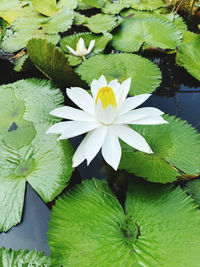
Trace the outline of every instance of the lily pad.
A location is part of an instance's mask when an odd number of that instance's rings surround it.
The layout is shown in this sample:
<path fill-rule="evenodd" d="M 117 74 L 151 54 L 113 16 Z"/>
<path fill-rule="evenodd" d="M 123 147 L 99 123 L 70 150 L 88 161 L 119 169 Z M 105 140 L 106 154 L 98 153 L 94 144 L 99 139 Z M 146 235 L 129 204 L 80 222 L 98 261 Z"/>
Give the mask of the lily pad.
<path fill-rule="evenodd" d="M 179 65 L 183 67 L 192 75 L 197 79 L 200 80 L 200 64 L 199 59 L 200 53 L 199 49 L 200 43 L 199 37 L 195 42 L 189 42 L 182 45 L 180 47 L 177 54 L 176 63 Z"/>
<path fill-rule="evenodd" d="M 113 47 L 118 50 L 126 52 L 135 52 L 139 50 L 142 46 L 144 44 L 150 47 L 165 49 L 174 49 L 180 45 L 182 38 L 182 34 L 180 30 L 172 23 L 168 22 L 165 20 L 158 18 L 149 17 L 145 18 L 139 18 L 134 18 L 126 19 L 121 23 L 121 27 L 119 30 L 114 36 L 112 42 Z"/>
<path fill-rule="evenodd" d="M 50 266 L 50 257 L 46 256 L 45 256 L 43 252 L 39 252 L 36 250 L 31 251 L 25 250 L 19 250 L 17 251 L 9 249 L 6 250 L 3 246 L 1 249 L 0 247 L 0 265 L 6 267 L 23 266 L 48 267 Z"/>
<path fill-rule="evenodd" d="M 184 189 L 194 200 L 196 204 L 200 207 L 200 179 L 196 179 L 189 181 L 184 188 Z"/>
<path fill-rule="evenodd" d="M 80 77 L 90 85 L 93 79 L 98 79 L 103 74 L 109 82 L 114 79 L 117 79 L 121 82 L 130 77 L 132 78 L 131 83 L 131 87 L 129 93 L 132 95 L 147 93 L 151 93 L 153 91 L 159 86 L 161 78 L 161 74 L 159 68 L 154 64 L 147 59 L 137 55 L 133 55 L 126 53 L 120 53 L 122 54 L 104 55 L 96 55 L 81 64 L 77 69 L 78 74 L 82 76 Z"/>
<path fill-rule="evenodd" d="M 82 0 L 82 2 L 90 6 L 98 8 L 102 8 L 104 5 L 105 1 L 103 0 Z"/>
<path fill-rule="evenodd" d="M 164 117 L 170 124 L 143 126 L 145 125 L 136 125 L 130 126 L 135 130 L 141 134 L 146 140 L 154 152 L 153 154 L 148 154 L 135 150 L 124 143 L 122 143 L 122 148 L 123 152 L 119 168 L 127 170 L 129 172 L 153 182 L 162 183 L 167 183 L 175 181 L 178 179 L 185 179 L 183 174 L 192 175 L 198 175 L 200 172 L 200 164 L 199 160 L 200 154 L 200 137 L 197 131 L 184 121 L 168 115 L 164 115 Z"/>
<path fill-rule="evenodd" d="M 76 46 L 80 38 L 83 38 L 86 47 L 88 48 L 90 43 L 90 41 L 95 40 L 95 44 L 90 54 L 86 56 L 88 57 L 87 58 L 96 54 L 103 52 L 108 42 L 112 39 L 112 35 L 109 33 L 105 33 L 102 35 L 95 35 L 88 32 L 83 32 L 85 33 L 80 33 L 72 35 L 67 36 L 62 39 L 61 40 L 60 42 L 61 48 L 64 52 L 69 54 L 68 60 L 69 60 L 70 65 L 74 66 L 80 64 L 82 61 L 81 57 L 78 57 L 71 54 L 70 53 L 66 45 L 70 46 L 71 47 L 75 50 L 76 50 Z"/>
<path fill-rule="evenodd" d="M 83 181 L 81 185 L 77 185 L 61 198 L 57 200 L 51 214 L 49 226 L 48 240 L 51 250 L 52 267 L 62 265 L 63 267 L 72 266 L 122 266 L 152 266 L 156 267 L 165 266 L 195 266 L 200 260 L 200 250 L 199 246 L 200 238 L 200 214 L 193 202 L 179 187 L 175 189 L 170 186 L 157 185 L 141 181 L 139 179 L 130 181 L 125 207 L 126 213 L 123 210 L 116 197 L 112 194 L 108 193 L 109 189 L 103 182 L 93 179 Z M 190 243 L 190 249 L 187 248 Z M 102 188 L 100 184 L 104 184 Z"/>
<path fill-rule="evenodd" d="M 61 50 L 54 45 L 50 43 L 49 44 L 46 40 L 38 39 L 33 39 L 28 42 L 27 48 L 28 54 L 31 60 L 38 69 L 50 79 L 51 79 L 57 84 L 62 87 L 71 86 L 79 86 L 83 83 L 80 78 L 74 71 L 69 64 L 68 60 Z"/>
<path fill-rule="evenodd" d="M 84 24 L 84 26 L 88 27 L 93 33 L 102 33 L 107 32 L 113 30 L 117 25 L 118 27 L 118 19 L 116 16 L 104 14 L 99 14 L 92 16 L 87 19 L 87 20 Z"/>
<path fill-rule="evenodd" d="M 128 8 L 129 6 L 129 4 L 117 3 L 106 3 L 106 5 L 101 9 L 103 13 L 113 15 L 119 14 L 124 8 Z"/>
<path fill-rule="evenodd" d="M 56 4 L 56 0 L 42 0 L 44 1 L 36 0 L 32 0 L 32 3 L 35 8 L 36 11 L 46 16 L 50 16 L 54 15 L 57 11 Z"/>
<path fill-rule="evenodd" d="M 130 7 L 131 7 L 137 10 L 153 10 L 163 7 L 167 6 L 166 5 L 162 0 L 139 0 L 141 1 L 135 0 L 121 0 L 122 3 L 126 3 L 130 5 Z"/>

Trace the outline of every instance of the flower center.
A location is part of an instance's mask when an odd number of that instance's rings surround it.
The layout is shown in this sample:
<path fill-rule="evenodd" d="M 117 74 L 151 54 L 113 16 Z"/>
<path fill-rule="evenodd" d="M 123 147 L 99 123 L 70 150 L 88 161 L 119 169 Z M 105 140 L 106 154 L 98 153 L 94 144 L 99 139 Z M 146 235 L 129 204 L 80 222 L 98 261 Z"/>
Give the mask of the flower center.
<path fill-rule="evenodd" d="M 117 105 L 115 95 L 111 87 L 107 86 L 105 86 L 98 90 L 98 91 L 95 102 L 96 102 L 96 105 L 99 99 L 100 99 L 104 110 L 108 107 L 106 106 L 112 105 L 115 109 Z"/>

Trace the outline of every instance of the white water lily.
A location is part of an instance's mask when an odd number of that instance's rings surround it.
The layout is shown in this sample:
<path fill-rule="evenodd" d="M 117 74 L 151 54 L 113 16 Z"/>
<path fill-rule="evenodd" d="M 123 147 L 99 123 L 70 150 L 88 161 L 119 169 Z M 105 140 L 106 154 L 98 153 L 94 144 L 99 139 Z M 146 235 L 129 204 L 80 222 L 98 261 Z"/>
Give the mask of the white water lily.
<path fill-rule="evenodd" d="M 89 45 L 88 50 L 85 46 L 83 38 L 80 38 L 76 46 L 76 52 L 74 49 L 67 45 L 66 46 L 70 52 L 76 56 L 79 56 L 84 58 L 85 60 L 85 56 L 89 54 L 92 50 L 95 44 L 95 40 L 91 40 L 90 44 Z"/>
<path fill-rule="evenodd" d="M 49 128 L 47 133 L 61 134 L 58 140 L 71 138 L 82 134 L 87 133 L 73 156 L 73 167 L 76 167 L 86 159 L 88 165 L 94 158 L 101 149 L 103 157 L 107 163 L 117 170 L 121 156 L 121 147 L 119 142 L 119 138 L 135 149 L 142 151 L 149 154 L 153 152 L 143 136 L 142 136 L 131 128 L 128 124 L 137 124 L 150 125 L 168 123 L 160 116 L 164 113 L 157 108 L 147 107 L 136 109 L 134 109 L 149 98 L 152 94 L 143 94 L 127 98 L 131 82 L 131 78 L 129 78 L 120 84 L 117 79 L 108 83 L 103 75 L 97 80 L 93 80 L 91 84 L 91 90 L 92 96 L 85 90 L 78 87 L 74 87 L 66 90 L 68 97 L 82 110 L 73 108 L 68 106 L 60 107 L 50 112 L 50 114 L 59 117 L 70 120 L 72 121 L 59 122 Z"/>

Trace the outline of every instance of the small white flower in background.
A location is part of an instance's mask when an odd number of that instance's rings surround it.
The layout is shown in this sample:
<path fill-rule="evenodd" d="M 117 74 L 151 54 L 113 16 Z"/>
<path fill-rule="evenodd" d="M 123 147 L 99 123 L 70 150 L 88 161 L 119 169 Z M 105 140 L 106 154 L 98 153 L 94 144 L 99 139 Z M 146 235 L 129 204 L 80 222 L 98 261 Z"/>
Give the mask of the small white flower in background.
<path fill-rule="evenodd" d="M 67 45 L 66 46 L 70 52 L 76 56 L 84 57 L 82 58 L 85 59 L 85 56 L 89 54 L 92 50 L 95 44 L 95 40 L 92 40 L 89 45 L 88 49 L 86 49 L 83 38 L 80 38 L 76 46 L 76 52 L 74 49 Z"/>
<path fill-rule="evenodd" d="M 134 109 L 149 98 L 152 94 L 143 94 L 127 98 L 131 82 L 131 78 L 129 78 L 120 84 L 117 80 L 112 80 L 109 84 L 103 75 L 97 80 L 93 80 L 91 84 L 91 90 L 92 96 L 85 90 L 79 87 L 75 87 L 66 90 L 68 97 L 81 109 L 77 109 L 67 106 L 58 108 L 50 112 L 51 115 L 71 120 L 72 121 L 59 122 L 49 128 L 47 133 L 61 134 L 58 140 L 71 138 L 88 132 L 77 149 L 73 157 L 73 167 L 76 167 L 86 159 L 88 165 L 92 161 L 99 151 L 101 149 L 103 157 L 107 163 L 117 170 L 121 156 L 121 147 L 119 142 L 119 138 L 134 148 L 149 154 L 153 152 L 143 136 L 142 136 L 127 125 L 132 124 L 141 124 L 146 125 L 161 124 L 168 123 L 160 116 L 164 113 L 157 108 L 147 107 L 136 109 Z"/>

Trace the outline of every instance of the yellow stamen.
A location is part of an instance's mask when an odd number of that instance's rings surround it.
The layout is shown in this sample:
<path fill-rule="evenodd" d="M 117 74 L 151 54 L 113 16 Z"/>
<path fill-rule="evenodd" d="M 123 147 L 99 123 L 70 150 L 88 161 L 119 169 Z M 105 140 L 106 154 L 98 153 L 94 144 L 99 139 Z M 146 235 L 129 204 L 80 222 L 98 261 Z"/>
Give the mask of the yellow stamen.
<path fill-rule="evenodd" d="M 99 90 L 95 101 L 97 105 L 97 103 L 100 98 L 104 111 L 107 107 L 107 106 L 112 105 L 115 109 L 117 105 L 115 95 L 111 87 L 107 86 L 100 88 Z"/>

